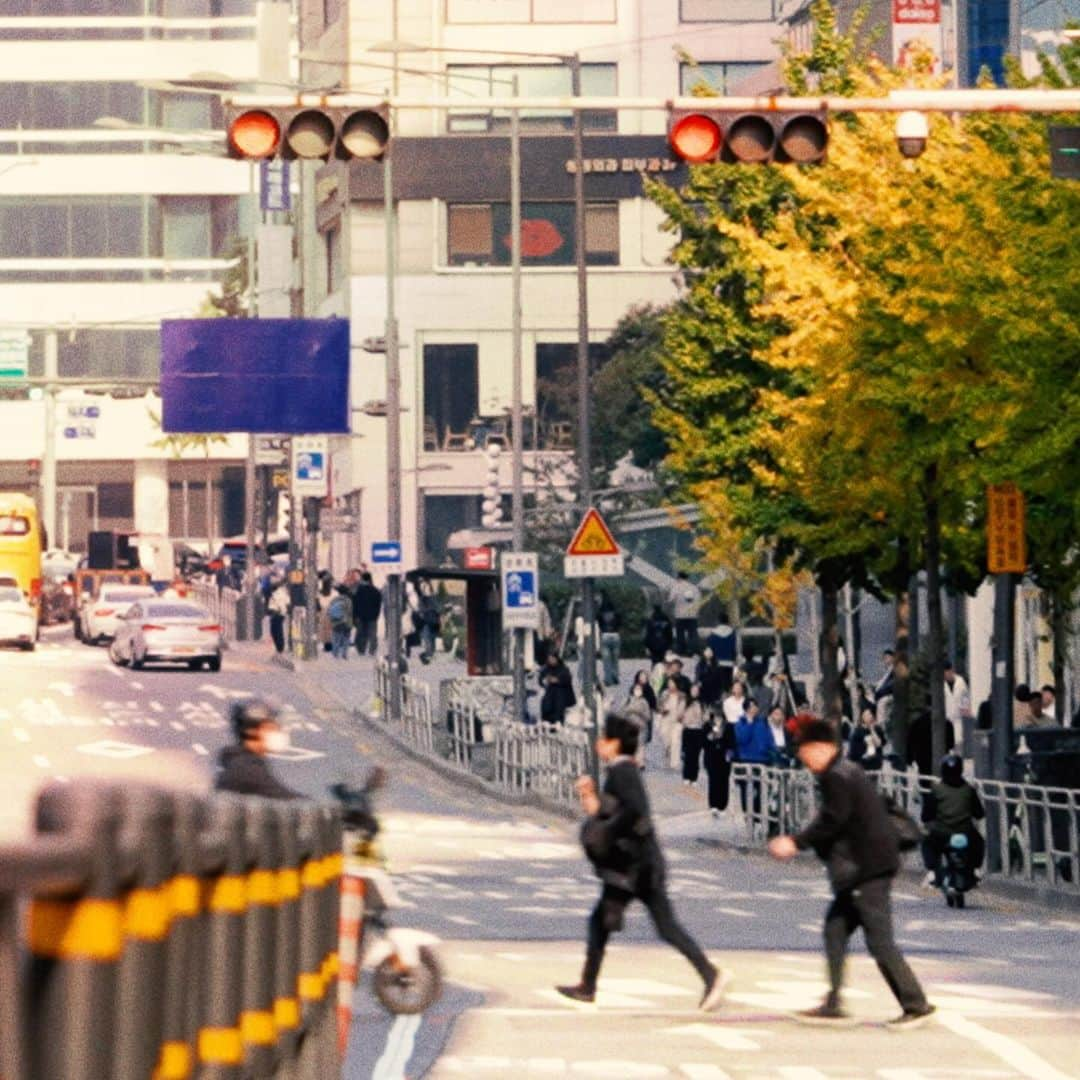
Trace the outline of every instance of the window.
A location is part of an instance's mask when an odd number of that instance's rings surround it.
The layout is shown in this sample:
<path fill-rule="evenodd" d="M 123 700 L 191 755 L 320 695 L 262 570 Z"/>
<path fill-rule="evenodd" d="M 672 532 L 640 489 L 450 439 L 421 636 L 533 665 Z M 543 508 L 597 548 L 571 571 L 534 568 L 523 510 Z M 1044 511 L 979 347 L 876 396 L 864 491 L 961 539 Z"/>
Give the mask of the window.
<path fill-rule="evenodd" d="M 30 530 L 29 520 L 26 517 L 17 515 L 4 515 L 0 517 L 0 535 L 5 536 L 21 536 L 28 535 Z"/>
<path fill-rule="evenodd" d="M 537 343 L 535 355 L 536 369 L 536 415 L 538 442 L 541 449 L 572 450 L 576 444 L 577 414 L 577 343 Z M 590 368 L 594 373 L 609 355 L 605 345 L 592 342 L 589 346 Z"/>
<path fill-rule="evenodd" d="M 697 85 L 704 84 L 721 95 L 731 93 L 743 79 L 769 65 L 770 61 L 724 61 L 693 64 L 684 63 L 680 64 L 680 94 L 689 96 Z"/>
<path fill-rule="evenodd" d="M 447 97 L 462 100 L 463 108 L 448 112 L 448 129 L 455 132 L 504 132 L 510 129 L 510 113 L 501 109 L 493 112 L 468 110 L 468 99 L 478 97 L 512 97 L 513 79 L 517 77 L 519 94 L 523 96 L 544 97 L 569 96 L 573 87 L 570 67 L 562 64 L 529 64 L 525 65 L 452 65 L 447 67 Z M 615 96 L 617 89 L 617 66 L 613 64 L 583 64 L 581 70 L 582 94 L 586 96 Z M 527 132 L 559 132 L 571 130 L 573 125 L 572 113 L 555 110 L 523 110 L 520 115 L 522 129 Z M 591 131 L 614 131 L 617 127 L 617 116 L 614 110 L 590 110 L 583 113 L 583 127 Z"/>
<path fill-rule="evenodd" d="M 160 336 L 157 330 L 76 329 L 73 333 L 60 335 L 58 363 L 60 376 L 117 376 L 158 377 L 160 372 Z"/>
<path fill-rule="evenodd" d="M 505 203 L 491 204 L 448 204 L 448 264 L 452 266 L 481 265 L 509 266 L 511 261 L 510 205 Z M 522 266 L 569 266 L 575 263 L 574 238 L 574 204 L 566 202 L 524 203 L 522 207 Z M 587 262 L 591 265 L 617 265 L 619 260 L 618 205 L 613 203 L 593 203 L 587 205 L 585 226 Z"/>
<path fill-rule="evenodd" d="M 614 22 L 616 18 L 616 0 L 446 0 L 446 22 L 451 23 L 517 24 L 528 23 L 569 23 Z"/>
<path fill-rule="evenodd" d="M 122 519 L 134 517 L 134 485 L 129 483 L 99 483 L 98 488 L 98 501 L 99 515 L 104 518 Z"/>
<path fill-rule="evenodd" d="M 451 534 L 462 529 L 479 527 L 481 523 L 481 498 L 476 495 L 424 495 L 423 502 L 424 545 L 428 564 L 441 565 L 448 556 L 447 541 Z"/>
<path fill-rule="evenodd" d="M 680 0 L 680 18 L 682 22 L 770 22 L 780 15 L 781 0 Z"/>
<path fill-rule="evenodd" d="M 131 123 L 143 123 L 144 91 L 129 83 L 91 82 L 41 82 L 37 83 L 0 83 L 0 113 L 3 128 L 46 129 L 91 128 L 94 121 L 102 117 L 115 117 Z"/>
<path fill-rule="evenodd" d="M 160 197 L 162 240 L 161 253 L 167 259 L 189 259 L 209 257 L 211 252 L 211 216 L 210 199 L 205 197 Z"/>
<path fill-rule="evenodd" d="M 475 344 L 453 345 L 433 345 L 424 345 L 423 356 L 423 383 L 425 428 L 432 430 L 435 443 L 441 449 L 467 449 L 465 444 L 472 421 L 477 417 L 479 409 L 478 348 Z"/>
<path fill-rule="evenodd" d="M 75 200 L 23 197 L 0 199 L 0 258 L 138 257 L 144 255 L 142 200 L 137 197 L 86 197 Z"/>

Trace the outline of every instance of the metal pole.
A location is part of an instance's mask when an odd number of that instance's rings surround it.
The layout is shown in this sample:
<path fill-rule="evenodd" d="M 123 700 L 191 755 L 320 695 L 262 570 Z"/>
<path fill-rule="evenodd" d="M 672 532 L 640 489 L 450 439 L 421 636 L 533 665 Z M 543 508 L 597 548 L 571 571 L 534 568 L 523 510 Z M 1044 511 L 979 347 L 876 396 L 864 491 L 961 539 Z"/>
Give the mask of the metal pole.
<path fill-rule="evenodd" d="M 255 594 L 256 573 L 255 560 L 256 534 L 256 468 L 255 459 L 256 437 L 249 432 L 247 440 L 247 455 L 245 465 L 245 498 L 246 556 L 244 582 L 245 639 L 254 641 L 255 637 L 255 615 L 256 611 Z M 254 318 L 258 317 L 258 299 L 256 275 L 256 228 L 253 220 L 248 243 L 248 317 Z M 249 165 L 249 195 L 254 209 L 256 184 L 255 177 L 256 165 L 254 161 Z"/>
<path fill-rule="evenodd" d="M 991 756 L 993 779 L 1007 780 L 1008 761 L 1012 748 L 1012 700 L 1014 681 L 1014 657 L 1015 591 L 1013 574 L 999 574 L 994 576 L 994 596 L 991 701 L 992 721 Z"/>
<path fill-rule="evenodd" d="M 384 195 L 386 312 L 385 331 L 387 423 L 387 540 L 401 542 L 401 489 L 402 483 L 400 413 L 400 363 L 395 289 L 397 268 L 396 221 L 393 191 L 393 150 L 391 137 L 383 164 Z M 402 693 L 400 671 L 402 602 L 400 573 L 388 574 L 386 602 L 386 652 L 390 675 L 390 695 L 388 718 L 395 721 L 400 717 Z M 393 116 L 391 112 L 390 121 L 392 132 Z"/>
<path fill-rule="evenodd" d="M 44 343 L 44 374 L 46 381 L 44 388 L 45 440 L 40 477 L 42 510 L 42 519 L 49 547 L 56 544 L 57 462 L 56 451 L 56 387 L 52 381 L 58 376 L 58 335 L 54 329 L 46 333 Z"/>
<path fill-rule="evenodd" d="M 583 128 L 583 114 L 581 108 L 575 108 L 573 114 L 574 193 L 575 219 L 575 254 L 577 289 L 577 358 L 579 503 L 584 511 L 592 505 L 591 450 L 591 373 L 590 369 L 585 216 Z M 599 733 L 599 719 L 596 708 L 595 693 L 596 643 L 594 633 L 594 580 L 587 577 L 582 580 L 581 594 L 583 627 L 582 644 L 582 699 L 595 735 Z M 569 58 L 571 73 L 573 98 L 579 98 L 581 93 L 581 62 L 578 53 Z M 592 752 L 592 774 L 598 778 L 599 762 L 594 748 Z"/>
<path fill-rule="evenodd" d="M 857 652 L 855 645 L 855 593 L 849 581 L 843 586 L 843 595 L 845 626 L 845 636 L 847 668 L 847 678 L 852 722 L 853 726 L 859 724 L 860 712 L 859 708 L 860 700 L 857 675 L 858 671 Z"/>
<path fill-rule="evenodd" d="M 524 465 L 523 428 L 522 286 L 521 273 L 521 183 L 520 118 L 519 109 L 511 109 L 511 272 L 512 294 L 511 312 L 512 332 L 512 407 L 511 430 L 512 466 L 512 551 L 521 552 L 524 546 L 524 507 L 523 474 Z M 526 630 L 516 627 L 513 631 L 513 715 L 518 721 L 525 716 L 526 699 L 524 655 Z M 518 77 L 512 79 L 512 92 L 516 96 L 518 92 Z"/>
<path fill-rule="evenodd" d="M 1022 31 L 1021 0 L 1009 0 L 1008 51 L 1019 65 L 1022 58 Z"/>

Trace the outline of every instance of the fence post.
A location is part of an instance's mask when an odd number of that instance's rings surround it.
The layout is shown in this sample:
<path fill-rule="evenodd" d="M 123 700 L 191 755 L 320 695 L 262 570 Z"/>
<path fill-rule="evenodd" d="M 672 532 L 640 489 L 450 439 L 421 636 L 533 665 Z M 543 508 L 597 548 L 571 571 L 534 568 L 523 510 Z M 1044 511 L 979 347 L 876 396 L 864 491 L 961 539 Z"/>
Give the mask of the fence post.
<path fill-rule="evenodd" d="M 278 902 L 276 913 L 276 956 L 273 1009 L 279 1057 L 282 1062 L 295 1062 L 300 1034 L 301 1015 L 297 987 L 299 972 L 300 931 L 299 910 L 300 885 L 298 832 L 301 812 L 296 805 L 286 802 L 274 807 L 279 816 Z"/>
<path fill-rule="evenodd" d="M 25 1012 L 18 987 L 20 966 L 19 947 L 19 933 L 16 896 L 12 893 L 0 892 L 0 1075 L 8 1080 L 26 1080 L 26 1069 L 23 1039 Z"/>
<path fill-rule="evenodd" d="M 31 1080 L 92 1080 L 111 1076 L 113 1039 L 100 1036 L 114 1027 L 118 964 L 123 946 L 123 926 L 118 877 L 121 806 L 119 791 L 92 781 L 76 785 L 49 785 L 38 798 L 36 828 L 38 835 L 79 834 L 91 851 L 89 878 L 79 894 L 55 898 L 36 897 L 30 904 L 28 943 L 31 956 L 29 997 L 34 1006 L 28 1018 L 28 1047 Z"/>

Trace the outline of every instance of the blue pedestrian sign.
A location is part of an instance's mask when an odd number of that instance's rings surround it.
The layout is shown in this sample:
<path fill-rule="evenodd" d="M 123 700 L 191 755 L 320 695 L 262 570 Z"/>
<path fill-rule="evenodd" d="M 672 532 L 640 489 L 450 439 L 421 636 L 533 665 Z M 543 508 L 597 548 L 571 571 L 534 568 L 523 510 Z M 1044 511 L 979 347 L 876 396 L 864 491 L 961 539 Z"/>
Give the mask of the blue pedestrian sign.
<path fill-rule="evenodd" d="M 400 542 L 394 541 L 387 541 L 383 542 L 374 542 L 371 547 L 371 564 L 386 568 L 395 566 L 400 567 L 402 560 L 402 547 Z"/>
<path fill-rule="evenodd" d="M 294 491 L 297 495 L 324 498 L 329 492 L 329 454 L 328 441 L 325 436 L 297 436 L 292 439 L 292 483 Z"/>
<path fill-rule="evenodd" d="M 501 555 L 502 604 L 504 629 L 538 629 L 540 620 L 538 558 L 536 553 L 516 553 L 506 552 Z"/>

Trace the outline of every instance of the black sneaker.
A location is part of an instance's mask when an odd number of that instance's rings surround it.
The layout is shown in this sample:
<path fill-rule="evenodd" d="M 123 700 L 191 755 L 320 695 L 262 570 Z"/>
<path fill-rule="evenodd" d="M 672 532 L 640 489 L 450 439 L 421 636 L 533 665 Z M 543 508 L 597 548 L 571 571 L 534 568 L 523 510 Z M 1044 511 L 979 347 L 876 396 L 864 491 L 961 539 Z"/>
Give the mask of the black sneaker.
<path fill-rule="evenodd" d="M 716 969 L 706 987 L 699 1005 L 700 1012 L 709 1012 L 718 1007 L 721 1003 L 727 989 L 733 980 L 730 972 L 722 969 Z"/>
<path fill-rule="evenodd" d="M 907 1010 L 898 1017 L 886 1022 L 886 1028 L 891 1031 L 898 1032 L 918 1029 L 928 1023 L 936 1011 L 935 1006 L 929 1004 L 918 1010 Z"/>
<path fill-rule="evenodd" d="M 595 1000 L 595 991 L 589 989 L 581 984 L 570 986 L 558 986 L 555 988 L 559 994 L 572 1000 L 585 1003 L 593 1003 Z"/>
<path fill-rule="evenodd" d="M 835 1027 L 852 1027 L 856 1022 L 853 1017 L 838 1005 L 826 1002 L 814 1008 L 795 1012 L 791 1015 L 798 1023 L 810 1026 Z"/>

